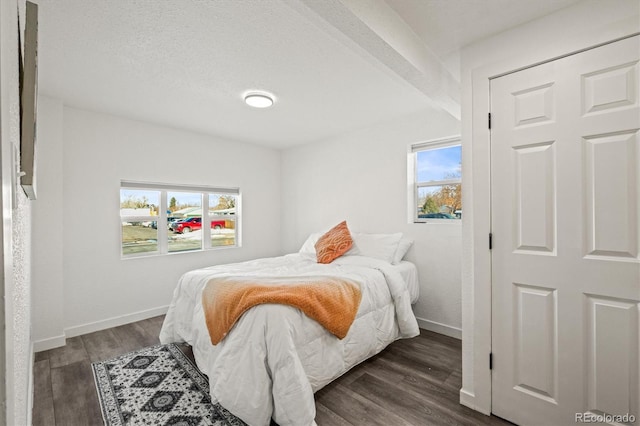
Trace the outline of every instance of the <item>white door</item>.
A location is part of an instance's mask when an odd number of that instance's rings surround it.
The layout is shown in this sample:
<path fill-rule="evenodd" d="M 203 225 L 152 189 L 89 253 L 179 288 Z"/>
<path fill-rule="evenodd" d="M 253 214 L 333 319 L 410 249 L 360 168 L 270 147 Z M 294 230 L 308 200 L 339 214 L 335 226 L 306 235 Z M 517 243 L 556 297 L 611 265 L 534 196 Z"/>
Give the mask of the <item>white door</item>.
<path fill-rule="evenodd" d="M 640 86 L 639 75 L 640 37 L 637 36 L 491 80 L 492 261 L 492 413 L 522 425 L 572 425 L 592 414 L 635 416 L 635 424 L 640 424 L 640 361 L 639 354 L 640 314 Z M 606 418 L 624 423 L 628 418 Z"/>

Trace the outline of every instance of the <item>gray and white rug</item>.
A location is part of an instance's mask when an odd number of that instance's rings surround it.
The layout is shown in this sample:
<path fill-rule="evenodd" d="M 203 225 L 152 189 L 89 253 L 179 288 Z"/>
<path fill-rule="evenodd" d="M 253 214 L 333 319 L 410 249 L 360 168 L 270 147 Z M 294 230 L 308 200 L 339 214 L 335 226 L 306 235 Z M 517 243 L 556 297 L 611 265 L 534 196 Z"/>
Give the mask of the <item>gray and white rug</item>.
<path fill-rule="evenodd" d="M 208 380 L 174 344 L 155 346 L 126 354 L 112 359 L 92 364 L 93 372 L 105 425 L 110 426 L 130 425 L 203 426 L 247 426 L 244 422 L 233 415 L 217 403 L 211 403 Z"/>

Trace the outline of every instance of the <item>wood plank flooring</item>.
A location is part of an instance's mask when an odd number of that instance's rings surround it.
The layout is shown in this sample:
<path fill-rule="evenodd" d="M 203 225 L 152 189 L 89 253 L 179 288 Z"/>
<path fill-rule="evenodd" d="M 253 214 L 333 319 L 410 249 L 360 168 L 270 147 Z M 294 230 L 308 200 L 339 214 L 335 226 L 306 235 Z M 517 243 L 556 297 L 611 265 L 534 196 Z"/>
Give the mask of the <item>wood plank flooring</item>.
<path fill-rule="evenodd" d="M 461 344 L 458 340 L 423 330 L 418 338 L 396 341 L 381 353 L 361 364 L 316 393 L 316 421 L 319 426 L 378 425 L 390 426 L 415 425 L 506 425 L 511 424 L 494 416 L 488 417 L 460 405 L 458 393 L 461 386 Z M 91 362 L 102 360 L 159 343 L 158 336 L 164 316 L 161 316 L 69 339 L 64 347 L 36 353 L 34 369 L 34 397 L 33 426 L 87 426 L 103 424 L 91 369 Z M 190 348 L 184 346 L 185 353 L 192 358 Z"/>

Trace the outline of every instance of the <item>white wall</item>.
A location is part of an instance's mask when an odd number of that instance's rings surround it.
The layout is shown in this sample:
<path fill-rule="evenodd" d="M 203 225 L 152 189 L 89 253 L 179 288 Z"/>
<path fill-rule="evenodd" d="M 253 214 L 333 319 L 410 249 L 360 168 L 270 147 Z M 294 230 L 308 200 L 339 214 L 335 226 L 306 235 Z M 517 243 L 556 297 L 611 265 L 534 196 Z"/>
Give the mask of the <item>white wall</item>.
<path fill-rule="evenodd" d="M 585 0 L 573 6 L 468 46 L 463 50 L 461 58 L 463 95 L 462 118 L 464 191 L 463 198 L 466 219 L 463 224 L 463 267 L 462 284 L 463 340 L 463 387 L 460 395 L 462 404 L 489 414 L 491 407 L 491 377 L 487 358 L 491 349 L 491 307 L 490 256 L 486 239 L 490 230 L 489 133 L 487 126 L 487 114 L 489 110 L 489 78 L 500 74 L 564 55 L 640 31 L 639 2 L 635 0 L 619 0 L 611 1 Z"/>
<path fill-rule="evenodd" d="M 33 302 L 33 341 L 45 342 L 50 347 L 64 345 L 63 321 L 64 313 L 63 248 L 62 243 L 64 235 L 62 224 L 63 189 L 63 106 L 61 101 L 40 95 L 38 102 L 38 119 L 37 172 L 38 198 L 32 209 L 32 229 L 33 243 L 32 276 L 34 293 Z"/>
<path fill-rule="evenodd" d="M 31 333 L 31 290 L 30 267 L 31 254 L 30 241 L 30 203 L 17 183 L 16 173 L 18 168 L 16 161 L 20 143 L 20 129 L 18 79 L 18 6 L 24 7 L 24 0 L 0 1 L 0 144 L 1 148 L 2 218 L 1 232 L 2 238 L 2 271 L 0 296 L 3 300 L 3 319 L 0 324 L 3 337 L 0 341 L 2 367 L 0 369 L 0 424 L 19 425 L 31 423 L 33 355 Z"/>
<path fill-rule="evenodd" d="M 61 294 L 62 312 L 49 312 L 36 321 L 34 333 L 39 339 L 36 349 L 42 350 L 60 343 L 56 336 L 70 337 L 163 313 L 171 299 L 177 280 L 183 272 L 200 267 L 280 254 L 280 153 L 274 150 L 78 109 L 61 106 L 57 100 L 43 99 L 39 113 L 41 143 L 39 161 L 40 181 L 48 183 L 41 188 L 41 199 L 34 204 L 33 244 L 35 252 L 53 255 L 45 259 L 38 256 L 34 266 L 34 311 L 40 313 L 49 308 L 49 295 L 58 302 Z M 119 187 L 121 179 L 152 182 L 240 187 L 243 197 L 242 248 L 221 249 L 123 260 L 120 255 Z"/>
<path fill-rule="evenodd" d="M 400 231 L 415 242 L 407 257 L 418 265 L 422 295 L 414 308 L 421 326 L 459 337 L 461 324 L 460 279 L 461 226 L 459 222 L 443 224 L 420 224 L 408 223 L 407 202 L 407 148 L 412 143 L 459 134 L 459 122 L 447 114 L 439 111 L 426 110 L 421 113 L 324 141 L 285 150 L 282 155 L 283 248 L 285 252 L 296 252 L 310 233 L 326 229 L 346 219 L 350 230 L 357 232 L 383 233 Z"/>

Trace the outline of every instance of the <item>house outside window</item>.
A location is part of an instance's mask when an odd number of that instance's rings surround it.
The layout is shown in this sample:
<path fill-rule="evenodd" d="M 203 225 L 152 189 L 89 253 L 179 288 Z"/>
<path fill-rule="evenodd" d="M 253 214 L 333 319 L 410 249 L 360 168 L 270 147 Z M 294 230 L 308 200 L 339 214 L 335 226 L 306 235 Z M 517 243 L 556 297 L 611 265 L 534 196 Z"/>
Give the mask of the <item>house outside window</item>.
<path fill-rule="evenodd" d="M 461 162 L 462 151 L 460 136 L 413 144 L 410 149 L 409 160 L 409 168 L 410 178 L 413 182 L 409 208 L 414 222 L 453 221 L 462 219 L 462 207 Z"/>
<path fill-rule="evenodd" d="M 159 255 L 240 246 L 240 192 L 238 188 L 227 188 L 163 184 L 122 181 L 120 191 L 121 253 L 123 258 L 151 255 Z"/>

